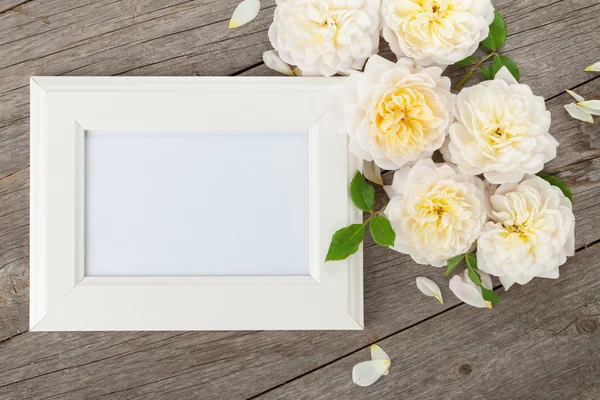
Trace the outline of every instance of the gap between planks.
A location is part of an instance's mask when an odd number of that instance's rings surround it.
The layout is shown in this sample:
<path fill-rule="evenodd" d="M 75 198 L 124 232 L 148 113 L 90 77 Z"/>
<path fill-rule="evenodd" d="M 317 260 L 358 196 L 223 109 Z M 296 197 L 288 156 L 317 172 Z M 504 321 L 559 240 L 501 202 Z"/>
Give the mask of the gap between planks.
<path fill-rule="evenodd" d="M 373 342 L 349 352 L 335 359 L 321 365 L 279 384 L 246 399 L 247 400 L 254 400 L 259 398 L 266 394 L 297 380 L 320 370 L 345 358 L 352 355 L 369 348 L 373 344 L 383 341 L 387 339 L 438 317 L 439 317 L 448 312 L 462 306 L 469 307 L 469 306 L 462 302 L 461 302 L 452 306 L 403 328 L 395 332 L 385 335 Z M 586 251 L 590 248 L 600 243 L 600 239 L 599 239 L 577 248 L 573 257 L 582 251 Z M 497 285 L 492 289 L 496 291 L 502 287 L 502 285 Z"/>

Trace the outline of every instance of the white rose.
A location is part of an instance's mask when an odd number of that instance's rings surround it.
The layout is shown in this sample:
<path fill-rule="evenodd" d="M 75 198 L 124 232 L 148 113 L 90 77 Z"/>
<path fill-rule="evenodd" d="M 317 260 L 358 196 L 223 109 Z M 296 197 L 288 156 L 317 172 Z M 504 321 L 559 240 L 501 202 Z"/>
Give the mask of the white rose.
<path fill-rule="evenodd" d="M 443 145 L 446 135 L 446 131 L 451 121 L 454 98 L 450 91 L 451 84 L 449 78 L 441 76 L 442 70 L 438 67 L 421 68 L 415 65 L 412 60 L 405 58 L 393 63 L 374 54 L 367 62 L 364 73 L 357 72 L 352 74 L 348 82 L 342 101 L 345 116 L 343 122 L 350 137 L 349 147 L 353 153 L 365 160 L 374 162 L 381 168 L 394 170 L 425 157 L 429 157 Z"/>
<path fill-rule="evenodd" d="M 566 257 L 574 254 L 574 217 L 571 203 L 558 188 L 537 176 L 527 176 L 523 182 L 503 184 L 493 191 L 490 200 L 490 214 L 491 222 L 487 222 L 478 241 L 477 257 L 479 269 L 499 277 L 506 290 L 514 283 L 525 284 L 535 277 L 559 278 L 559 266 L 565 263 Z"/>
<path fill-rule="evenodd" d="M 463 173 L 475 175 L 483 173 L 488 181 L 495 184 L 520 181 L 525 174 L 535 174 L 543 168 L 544 164 L 555 157 L 558 143 L 549 133 L 551 119 L 550 112 L 546 110 L 543 98 L 534 95 L 528 85 L 518 83 L 504 66 L 497 74 L 494 80 L 486 81 L 465 89 L 458 94 L 456 100 L 455 122 L 450 126 L 449 143 L 442 150 L 447 161 L 457 164 Z"/>
<path fill-rule="evenodd" d="M 412 58 L 421 65 L 429 65 L 433 64 L 448 65 L 455 63 L 474 53 L 480 42 L 488 36 L 490 25 L 494 17 L 494 8 L 489 0 L 383 0 L 382 11 L 384 19 L 383 36 L 390 45 L 393 52 L 399 57 L 407 56 Z"/>
<path fill-rule="evenodd" d="M 384 187 L 391 199 L 384 213 L 389 219 L 396 234 L 396 241 L 393 248 L 402 253 L 409 254 L 418 264 L 430 264 L 437 267 L 446 266 L 446 260 L 466 252 L 479 235 L 486 219 L 484 191 L 483 182 L 477 177 L 460 174 L 448 164 L 434 164 L 431 159 L 421 159 L 411 168 L 405 167 L 395 172 L 393 185 Z"/>
<path fill-rule="evenodd" d="M 366 59 L 378 51 L 380 18 L 379 19 L 380 0 L 278 0 L 273 22 L 268 33 L 271 44 L 279 53 L 280 58 L 287 63 L 296 65 L 301 69 L 304 76 L 311 75 L 331 76 L 338 72 L 345 72 L 351 68 L 361 69 Z"/>

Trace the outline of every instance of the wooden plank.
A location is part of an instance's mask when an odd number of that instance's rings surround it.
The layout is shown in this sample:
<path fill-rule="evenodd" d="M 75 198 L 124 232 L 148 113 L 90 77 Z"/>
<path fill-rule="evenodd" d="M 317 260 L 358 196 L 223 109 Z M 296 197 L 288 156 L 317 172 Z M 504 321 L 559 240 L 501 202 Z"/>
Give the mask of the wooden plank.
<path fill-rule="evenodd" d="M 509 292 L 500 294 L 503 304 L 491 310 L 476 309 L 466 306 L 460 306 L 383 340 L 379 343 L 392 359 L 391 373 L 367 389 L 352 384 L 351 373 L 354 364 L 371 358 L 368 348 L 361 349 L 344 358 L 256 398 L 263 400 L 297 398 L 324 399 L 406 398 L 414 399 L 598 399 L 600 395 L 600 243 L 581 251 L 562 268 L 560 280 L 537 279 L 525 286 L 512 288 Z"/>
<path fill-rule="evenodd" d="M 28 119 L 29 95 L 28 80 L 31 75 L 76 75 L 80 76 L 133 75 L 232 75 L 262 61 L 262 52 L 270 47 L 266 31 L 272 19 L 274 0 L 262 1 L 262 11 L 256 19 L 247 25 L 233 30 L 227 30 L 227 23 L 238 1 L 192 1 L 188 0 L 168 1 L 71 1 L 52 0 L 45 2 L 30 1 L 18 7 L 19 12 L 0 13 L 0 114 L 0 154 L 11 153 L 11 157 L 2 157 L 0 161 L 0 178 L 28 166 Z M 37 18 L 49 18 L 49 23 L 38 22 Z"/>
<path fill-rule="evenodd" d="M 0 16 L 2 15 L 6 15 L 6 14 L 18 12 L 22 5 L 30 1 L 31 0 L 4 0 L 0 1 Z"/>
<path fill-rule="evenodd" d="M 232 30 L 227 30 L 227 23 L 236 5 L 237 1 L 149 1 L 145 2 L 123 1 L 84 2 L 52 0 L 47 2 L 32 2 L 22 6 L 30 15 L 47 16 L 51 22 L 46 24 L 33 21 L 26 15 L 13 13 L 2 16 L 0 28 L 0 53 L 12 55 L 0 59 L 0 92 L 8 91 L 27 84 L 28 75 L 43 73 L 50 75 L 59 75 L 77 71 L 77 75 L 115 75 L 150 64 L 169 60 L 174 57 L 186 58 L 189 62 L 184 64 L 187 70 L 163 68 L 160 74 L 189 75 L 203 74 L 226 75 L 260 61 L 262 53 L 255 51 L 238 51 L 235 58 L 227 59 L 232 45 L 238 49 L 252 50 L 253 34 L 266 30 L 270 22 L 274 1 L 263 2 L 263 10 L 256 19 L 244 27 Z M 268 43 L 265 32 L 263 42 Z M 207 65 L 198 61 L 208 61 Z"/>
<path fill-rule="evenodd" d="M 0 341 L 12 336 L 28 330 L 29 282 L 29 169 L 27 168 L 4 178 L 0 182 Z"/>

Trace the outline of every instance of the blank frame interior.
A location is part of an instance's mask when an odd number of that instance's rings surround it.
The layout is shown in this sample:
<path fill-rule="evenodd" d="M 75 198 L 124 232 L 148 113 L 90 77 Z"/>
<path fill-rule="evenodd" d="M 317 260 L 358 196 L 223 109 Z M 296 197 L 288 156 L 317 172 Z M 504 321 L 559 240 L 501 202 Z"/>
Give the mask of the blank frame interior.
<path fill-rule="evenodd" d="M 85 276 L 244 276 L 309 275 L 309 228 L 308 131 L 145 131 L 89 130 L 85 135 Z"/>

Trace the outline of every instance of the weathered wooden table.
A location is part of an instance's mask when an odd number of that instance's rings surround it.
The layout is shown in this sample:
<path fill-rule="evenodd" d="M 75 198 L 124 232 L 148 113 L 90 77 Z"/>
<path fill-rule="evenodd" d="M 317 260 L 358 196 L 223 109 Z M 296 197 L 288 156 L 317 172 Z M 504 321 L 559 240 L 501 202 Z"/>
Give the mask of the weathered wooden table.
<path fill-rule="evenodd" d="M 559 280 L 538 279 L 523 287 L 516 286 L 507 293 L 496 287 L 504 304 L 491 310 L 478 310 L 458 302 L 449 292 L 442 270 L 419 267 L 407 257 L 365 242 L 365 296 L 366 328 L 363 332 L 170 332 L 28 333 L 29 195 L 29 75 L 271 75 L 261 61 L 262 52 L 270 48 L 266 32 L 273 16 L 274 0 L 263 1 L 260 16 L 250 24 L 229 32 L 226 27 L 237 1 L 143 0 L 0 0 L 0 399 L 132 399 L 317 399 L 600 399 L 600 125 L 589 125 L 570 119 L 562 106 L 571 101 L 564 88 L 574 89 L 586 98 L 600 98 L 600 74 L 586 73 L 582 68 L 600 60 L 600 2 L 596 0 L 494 0 L 496 7 L 507 19 L 509 36 L 502 51 L 518 62 L 523 81 L 546 99 L 553 118 L 552 133 L 561 142 L 558 155 L 545 169 L 569 182 L 575 195 L 577 254 L 562 267 Z M 351 366 L 369 358 L 369 345 L 377 341 L 392 357 L 392 373 L 367 389 L 356 386 L 351 382 Z M 446 302 L 443 306 L 418 292 L 413 280 L 423 274 L 441 283 Z M 456 81 L 464 71 L 451 67 L 447 73 Z"/>

